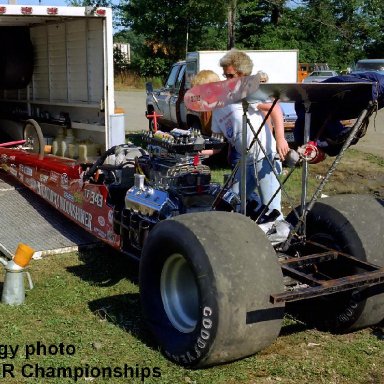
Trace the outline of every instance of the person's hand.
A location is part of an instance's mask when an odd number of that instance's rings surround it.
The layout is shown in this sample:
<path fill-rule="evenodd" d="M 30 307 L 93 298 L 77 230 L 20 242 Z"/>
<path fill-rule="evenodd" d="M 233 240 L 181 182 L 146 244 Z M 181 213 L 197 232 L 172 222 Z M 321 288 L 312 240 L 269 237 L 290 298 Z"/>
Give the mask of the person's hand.
<path fill-rule="evenodd" d="M 212 150 L 207 150 L 205 149 L 200 151 L 197 153 L 201 156 L 208 157 L 212 155 Z"/>
<path fill-rule="evenodd" d="M 215 149 L 205 149 L 200 151 L 199 150 L 199 155 L 205 156 L 209 156 L 208 157 L 216 154 L 221 150 Z"/>
<path fill-rule="evenodd" d="M 278 153 L 281 160 L 282 161 L 284 161 L 285 157 L 289 151 L 290 149 L 288 143 L 285 138 L 286 137 L 282 137 L 280 138 L 276 138 L 276 145 L 277 153 Z"/>

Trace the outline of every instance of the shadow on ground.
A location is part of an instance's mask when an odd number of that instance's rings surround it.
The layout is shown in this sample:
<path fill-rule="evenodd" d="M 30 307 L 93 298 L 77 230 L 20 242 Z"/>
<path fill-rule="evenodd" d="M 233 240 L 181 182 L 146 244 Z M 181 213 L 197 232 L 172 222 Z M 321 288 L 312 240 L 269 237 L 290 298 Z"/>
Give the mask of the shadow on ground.
<path fill-rule="evenodd" d="M 79 277 L 83 280 L 91 283 L 94 285 L 108 287 L 116 284 L 123 279 L 127 278 L 137 285 L 138 281 L 138 269 L 139 265 L 137 261 L 129 258 L 116 250 L 106 245 L 101 245 L 92 249 L 86 248 L 79 250 L 79 259 L 84 263 L 74 266 L 68 267 L 67 270 L 73 274 Z"/>
<path fill-rule="evenodd" d="M 79 259 L 84 263 L 77 265 L 68 267 L 67 270 L 71 273 L 79 277 L 83 280 L 99 287 L 111 287 L 117 284 L 122 280 L 128 279 L 135 284 L 138 284 L 139 263 L 107 246 L 101 246 L 91 250 L 86 249 L 79 252 Z M 88 302 L 88 306 L 91 312 L 98 318 L 103 321 L 107 321 L 128 332 L 149 347 L 155 349 L 157 349 L 147 329 L 142 317 L 139 293 L 129 293 L 108 296 Z"/>

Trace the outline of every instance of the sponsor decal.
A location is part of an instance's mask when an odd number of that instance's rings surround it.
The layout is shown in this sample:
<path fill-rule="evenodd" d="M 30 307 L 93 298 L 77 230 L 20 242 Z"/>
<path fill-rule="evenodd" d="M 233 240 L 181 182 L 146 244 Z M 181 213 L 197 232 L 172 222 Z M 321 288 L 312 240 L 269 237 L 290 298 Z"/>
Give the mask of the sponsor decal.
<path fill-rule="evenodd" d="M 103 207 L 103 197 L 100 193 L 86 189 L 84 191 L 84 196 L 85 200 L 89 202 L 89 203 L 97 206 L 101 208 Z"/>
<path fill-rule="evenodd" d="M 60 196 L 59 200 L 60 204 L 59 206 L 60 210 L 61 210 L 66 213 L 76 221 L 80 223 L 84 226 L 88 228 L 90 230 L 92 230 L 92 214 L 86 211 Z"/>
<path fill-rule="evenodd" d="M 36 191 L 38 182 L 35 179 L 31 178 L 25 178 L 25 184 L 31 188 L 31 189 Z"/>
<path fill-rule="evenodd" d="M 57 183 L 58 182 L 60 178 L 60 174 L 57 173 L 53 171 L 51 171 L 50 174 L 49 178 L 55 183 Z"/>
<path fill-rule="evenodd" d="M 113 210 L 109 210 L 108 213 L 108 220 L 110 224 L 113 224 L 113 214 L 114 216 Z"/>
<path fill-rule="evenodd" d="M 81 192 L 74 192 L 73 197 L 74 195 L 74 200 L 77 204 L 78 203 L 82 204 L 83 202 L 83 197 Z"/>
<path fill-rule="evenodd" d="M 67 214 L 71 217 L 77 222 L 84 226 L 90 230 L 92 230 L 92 214 L 75 205 L 75 204 L 57 193 L 43 184 L 37 181 L 37 193 L 42 197 L 53 205 L 58 209 Z"/>
<path fill-rule="evenodd" d="M 63 196 L 64 194 L 64 198 L 65 198 L 72 202 L 75 202 L 74 196 L 68 192 L 66 191 L 64 191 Z"/>
<path fill-rule="evenodd" d="M 98 222 L 100 226 L 104 227 L 105 225 L 105 220 L 103 216 L 98 216 Z"/>
<path fill-rule="evenodd" d="M 97 235 L 99 237 L 105 239 L 107 236 L 105 232 L 96 227 L 95 226 L 94 231 Z"/>
<path fill-rule="evenodd" d="M 47 201 L 49 202 L 57 208 L 59 208 L 59 201 L 60 195 L 49 188 L 45 185 L 40 183 L 38 183 L 37 188 L 37 193 L 43 198 Z"/>
<path fill-rule="evenodd" d="M 27 166 L 24 166 L 23 168 L 23 172 L 24 174 L 32 177 L 33 173 L 33 169 Z"/>
<path fill-rule="evenodd" d="M 45 183 L 47 183 L 49 178 L 49 176 L 44 174 L 40 174 L 39 178 L 40 182 Z"/>
<path fill-rule="evenodd" d="M 9 173 L 13 176 L 17 178 L 17 169 L 13 168 L 15 167 L 10 167 L 9 169 Z"/>
<path fill-rule="evenodd" d="M 62 173 L 60 179 L 60 183 L 62 187 L 68 187 L 69 182 L 68 181 L 68 175 L 66 173 Z"/>
<path fill-rule="evenodd" d="M 107 233 L 107 239 L 112 242 L 115 243 L 116 241 L 117 235 L 112 231 L 114 230 L 109 230 Z"/>

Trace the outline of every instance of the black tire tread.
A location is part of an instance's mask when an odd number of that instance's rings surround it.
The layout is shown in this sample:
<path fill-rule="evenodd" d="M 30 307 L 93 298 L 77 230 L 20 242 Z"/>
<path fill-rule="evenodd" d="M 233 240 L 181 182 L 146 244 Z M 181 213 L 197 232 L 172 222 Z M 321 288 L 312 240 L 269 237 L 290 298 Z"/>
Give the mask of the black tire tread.
<path fill-rule="evenodd" d="M 272 246 L 262 231 L 249 219 L 239 214 L 220 212 L 203 212 L 183 215 L 161 222 L 151 231 L 144 249 L 140 266 L 140 287 L 144 314 L 151 329 L 165 351 L 166 355 L 182 364 L 197 367 L 207 366 L 234 360 L 253 354 L 270 345 L 280 333 L 284 311 L 284 304 L 272 305 L 269 301 L 270 294 L 283 291 L 282 273 Z M 153 293 L 148 288 L 148 275 L 161 254 L 159 250 L 160 244 L 168 244 L 173 241 L 186 249 L 195 249 L 197 253 L 189 253 L 188 260 L 194 265 L 200 286 L 209 289 L 217 297 L 217 321 L 214 335 L 211 340 L 209 350 L 204 350 L 197 361 L 189 362 L 183 361 L 176 356 L 177 347 L 172 346 L 170 340 L 161 340 L 165 329 L 157 329 L 152 320 L 155 311 L 161 311 L 161 304 L 152 302 Z M 193 340 L 186 344 L 192 346 Z M 182 354 L 179 350 L 178 355 Z"/>

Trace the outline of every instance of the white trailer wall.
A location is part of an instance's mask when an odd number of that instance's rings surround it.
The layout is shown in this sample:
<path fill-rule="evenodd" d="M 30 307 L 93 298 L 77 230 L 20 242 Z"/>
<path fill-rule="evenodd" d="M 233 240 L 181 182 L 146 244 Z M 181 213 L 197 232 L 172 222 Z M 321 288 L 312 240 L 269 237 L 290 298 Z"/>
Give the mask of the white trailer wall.
<path fill-rule="evenodd" d="M 252 74 L 256 74 L 260 69 L 268 74 L 270 83 L 297 83 L 298 54 L 298 50 L 246 50 L 245 52 L 250 56 L 254 64 Z M 227 51 L 199 51 L 195 52 L 187 53 L 187 84 L 191 79 L 192 75 L 195 70 L 197 72 L 204 69 L 210 69 L 217 73 L 223 81 L 225 79 L 222 75 L 223 71 L 219 64 L 220 59 L 225 55 Z M 192 62 L 196 62 L 196 67 L 193 66 Z"/>
<path fill-rule="evenodd" d="M 35 52 L 35 62 L 30 94 L 30 99 L 36 101 L 59 102 L 78 105 L 100 107 L 100 103 L 103 98 L 104 83 L 103 68 L 104 63 L 103 54 L 102 19 L 83 19 L 60 23 L 38 26 L 31 28 L 30 33 Z"/>
<path fill-rule="evenodd" d="M 39 6 L 28 7 L 29 15 L 19 14 L 23 6 L 7 6 L 5 14 L 0 15 L 0 26 L 12 26 L 28 27 L 33 49 L 33 78 L 25 89 L 16 89 L 0 90 L 0 109 L 4 117 L 0 125 L 1 129 L 6 129 L 8 124 L 22 126 L 25 116 L 36 119 L 42 128 L 44 135 L 55 137 L 58 128 L 54 121 L 64 115 L 69 116 L 75 136 L 80 141 L 90 140 L 101 145 L 102 150 L 125 142 L 124 117 L 122 113 L 115 114 L 113 67 L 112 13 L 110 9 L 103 9 L 100 17 L 85 7 L 62 7 L 54 8 L 54 15 L 47 13 L 50 8 Z"/>

